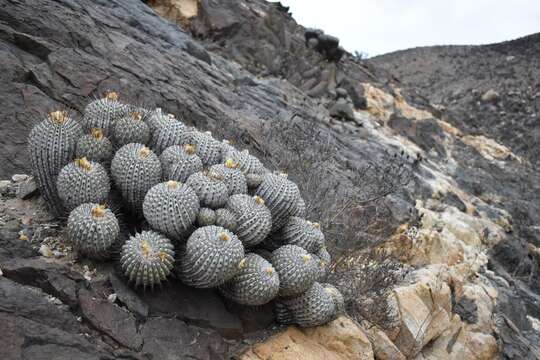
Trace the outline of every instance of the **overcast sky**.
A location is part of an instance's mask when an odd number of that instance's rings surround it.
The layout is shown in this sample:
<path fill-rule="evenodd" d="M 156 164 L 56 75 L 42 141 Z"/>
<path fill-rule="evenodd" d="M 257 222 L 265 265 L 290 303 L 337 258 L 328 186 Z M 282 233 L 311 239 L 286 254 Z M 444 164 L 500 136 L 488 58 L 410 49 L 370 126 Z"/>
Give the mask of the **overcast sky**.
<path fill-rule="evenodd" d="M 393 51 L 419 46 L 457 44 L 482 44 L 505 41 L 540 31 L 540 0 L 281 0 L 282 4 L 289 6 L 295 20 L 304 27 L 315 27 L 323 29 L 326 33 L 339 37 L 341 44 L 349 51 L 362 51 L 374 56 Z"/>

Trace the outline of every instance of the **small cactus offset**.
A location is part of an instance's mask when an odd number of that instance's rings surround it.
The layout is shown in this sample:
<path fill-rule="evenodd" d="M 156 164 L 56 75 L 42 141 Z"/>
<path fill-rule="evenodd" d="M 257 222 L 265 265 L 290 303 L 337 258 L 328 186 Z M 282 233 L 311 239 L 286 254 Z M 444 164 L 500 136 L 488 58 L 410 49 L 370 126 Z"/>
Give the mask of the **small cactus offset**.
<path fill-rule="evenodd" d="M 270 211 L 266 207 L 262 198 L 255 196 L 254 197 L 243 194 L 238 194 L 230 197 L 225 207 L 235 216 L 237 226 L 235 232 L 246 247 L 252 247 L 262 242 L 269 235 L 272 225 L 272 219 Z"/>
<path fill-rule="evenodd" d="M 226 297 L 240 304 L 256 306 L 266 304 L 277 296 L 279 289 L 279 278 L 276 271 L 268 261 L 256 254 L 250 253 L 241 261 L 239 273 L 233 278 L 220 287 L 221 293 Z"/>
<path fill-rule="evenodd" d="M 215 225 L 216 223 L 216 214 L 214 210 L 209 208 L 203 207 L 204 208 L 200 208 L 200 210 L 197 216 L 197 224 L 201 227 L 211 225 Z"/>
<path fill-rule="evenodd" d="M 163 176 L 164 180 L 172 180 L 184 182 L 193 174 L 203 170 L 203 166 L 202 162 L 195 152 L 195 145 L 187 144 L 182 146 L 178 145 L 171 146 L 164 150 L 160 157 L 163 169 Z"/>
<path fill-rule="evenodd" d="M 82 124 L 86 131 L 89 131 L 93 128 L 98 128 L 102 129 L 105 136 L 110 136 L 112 131 L 112 126 L 116 120 L 125 116 L 129 110 L 128 106 L 118 101 L 118 93 L 111 91 L 105 94 L 104 98 L 96 100 L 88 104 L 85 109 Z"/>
<path fill-rule="evenodd" d="M 222 158 L 225 163 L 229 161 L 236 165 L 237 169 L 241 171 L 244 175 L 246 179 L 247 186 L 250 188 L 255 188 L 259 186 L 262 182 L 267 171 L 261 162 L 254 156 L 250 154 L 247 150 L 240 151 L 232 150 L 228 149 L 226 153 L 223 154 Z M 223 144 L 222 147 L 223 150 Z"/>
<path fill-rule="evenodd" d="M 77 142 L 76 153 L 76 157 L 79 158 L 85 157 L 90 161 L 98 162 L 104 164 L 109 164 L 112 158 L 113 152 L 112 142 L 106 137 L 104 135 L 102 129 L 96 128 L 92 128 L 90 134 L 83 135 Z"/>
<path fill-rule="evenodd" d="M 271 262 L 278 274 L 280 279 L 280 286 L 279 295 L 283 297 L 297 296 L 310 288 L 318 275 L 317 266 L 312 256 L 305 250 L 295 245 L 285 245 L 272 252 Z"/>
<path fill-rule="evenodd" d="M 190 230 L 197 217 L 200 208 L 199 204 L 199 200 L 195 192 L 190 187 L 181 184 L 175 181 L 168 181 L 156 185 L 151 188 L 146 195 L 143 204 L 143 213 L 145 218 L 154 229 L 163 233 L 173 239 L 180 239 Z"/>
<path fill-rule="evenodd" d="M 324 244 L 325 240 L 324 236 L 320 229 L 320 225 L 301 218 L 292 216 L 288 220 L 280 231 L 278 236 L 283 242 L 283 244 L 290 244 L 299 246 L 311 253 L 318 253 L 321 248 Z"/>
<path fill-rule="evenodd" d="M 151 187 L 160 182 L 161 178 L 161 165 L 158 157 L 148 148 L 141 144 L 132 143 L 125 145 L 117 151 L 112 161 L 111 168 L 111 174 L 116 185 L 132 212 L 136 214 L 140 214 L 142 210 L 142 205 L 146 194 Z"/>
<path fill-rule="evenodd" d="M 82 135 L 82 129 L 77 121 L 71 118 L 67 111 L 56 111 L 49 114 L 47 118 L 33 127 L 29 137 L 29 149 L 31 161 L 32 172 L 36 179 L 39 189 L 51 212 L 57 216 L 61 215 L 65 212 L 57 190 L 57 177 L 61 169 L 72 160 L 75 154 L 77 141 Z"/>
<path fill-rule="evenodd" d="M 264 199 L 266 205 L 269 209 L 272 215 L 272 231 L 278 230 L 285 225 L 289 217 L 293 215 L 297 209 L 300 193 L 297 185 L 288 179 L 286 174 L 272 174 L 270 173 L 265 176 L 263 181 L 257 189 L 255 194 Z"/>
<path fill-rule="evenodd" d="M 241 171 L 236 168 L 238 166 L 233 161 L 228 159 L 225 164 L 217 164 L 210 167 L 210 171 L 211 171 L 223 177 L 224 181 L 227 186 L 229 190 L 229 195 L 242 194 L 247 193 L 247 185 L 246 180 L 244 176 Z"/>
<path fill-rule="evenodd" d="M 235 233 L 236 233 L 237 227 L 237 220 L 235 214 L 230 211 L 230 210 L 223 208 L 215 210 L 216 217 L 215 224 L 215 225 L 223 227 Z"/>
<path fill-rule="evenodd" d="M 130 238 L 122 247 L 120 262 L 123 271 L 129 281 L 134 283 L 136 288 L 141 285 L 145 288 L 148 287 L 153 287 L 162 283 L 170 273 L 174 265 L 174 247 L 170 240 L 158 233 L 153 231 L 143 231 Z"/>
<path fill-rule="evenodd" d="M 198 196 L 202 207 L 208 207 L 213 209 L 217 209 L 223 207 L 227 201 L 229 191 L 222 176 L 211 171 L 207 171 L 203 172 L 199 172 L 191 175 L 187 180 L 186 184 L 194 189 Z"/>
<path fill-rule="evenodd" d="M 86 203 L 77 207 L 70 213 L 67 224 L 68 237 L 72 243 L 74 248 L 82 254 L 95 259 L 104 259 L 110 257 L 111 249 L 119 234 L 120 230 L 118 221 L 113 213 L 108 209 L 101 205 L 90 203 Z"/>
<path fill-rule="evenodd" d="M 106 201 L 110 190 L 110 180 L 105 170 L 101 164 L 88 161 L 85 157 L 74 161 L 65 166 L 59 173 L 57 181 L 57 187 L 59 195 L 65 208 L 69 211 L 84 203 L 102 203 Z"/>
<path fill-rule="evenodd" d="M 134 111 L 129 114 L 115 121 L 113 128 L 115 146 L 119 148 L 124 145 L 131 143 L 147 144 L 150 139 L 150 130 L 147 124 L 142 119 L 141 113 L 137 111 Z"/>
<path fill-rule="evenodd" d="M 331 256 L 328 252 L 325 246 L 323 246 L 319 251 L 313 255 L 318 267 L 318 274 L 316 282 L 317 281 L 323 281 L 326 279 L 331 262 Z"/>
<path fill-rule="evenodd" d="M 179 262 L 179 274 L 183 282 L 188 285 L 199 288 L 209 288 L 218 286 L 233 278 L 240 270 L 240 263 L 244 256 L 244 249 L 242 244 L 238 238 L 231 232 L 222 227 L 214 226 L 206 226 L 198 229 L 189 237 Z"/>
<path fill-rule="evenodd" d="M 326 287 L 316 281 L 307 291 L 296 297 L 285 299 L 281 299 L 276 302 L 276 315 L 277 321 L 283 324 L 296 324 L 302 327 L 309 327 L 321 325 L 333 320 L 338 316 L 342 308 L 339 308 L 339 292 L 333 287 Z"/>
<path fill-rule="evenodd" d="M 158 129 L 164 126 L 167 122 L 171 120 L 171 116 L 168 115 L 163 113 L 161 108 L 157 108 L 152 111 L 149 112 L 145 118 L 145 122 L 146 122 L 151 132 L 152 133 Z"/>

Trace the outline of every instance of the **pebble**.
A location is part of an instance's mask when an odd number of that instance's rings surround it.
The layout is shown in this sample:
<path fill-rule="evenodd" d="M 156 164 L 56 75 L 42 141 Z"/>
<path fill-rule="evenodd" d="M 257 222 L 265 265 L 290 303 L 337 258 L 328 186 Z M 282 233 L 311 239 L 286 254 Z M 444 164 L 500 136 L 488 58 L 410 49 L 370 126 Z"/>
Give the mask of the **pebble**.
<path fill-rule="evenodd" d="M 3 276 L 3 273 L 0 267 L 0 277 Z"/>
<path fill-rule="evenodd" d="M 27 180 L 29 177 L 28 175 L 24 174 L 14 174 L 12 177 L 12 181 L 17 183 L 20 182 Z"/>
<path fill-rule="evenodd" d="M 9 180 L 4 180 L 0 181 L 0 194 L 4 194 L 7 193 L 11 184 L 11 181 Z"/>
<path fill-rule="evenodd" d="M 21 199 L 25 200 L 37 194 L 37 185 L 33 177 L 20 182 L 18 185 L 17 189 L 16 194 L 19 199 Z"/>
<path fill-rule="evenodd" d="M 117 296 L 117 294 L 115 293 L 113 293 L 109 295 L 108 298 L 107 298 L 110 303 L 112 303 L 116 302 Z"/>
<path fill-rule="evenodd" d="M 49 246 L 43 244 L 43 245 L 40 246 L 39 251 L 42 255 L 42 256 L 47 257 L 49 258 L 53 256 L 52 250 L 49 247 Z"/>

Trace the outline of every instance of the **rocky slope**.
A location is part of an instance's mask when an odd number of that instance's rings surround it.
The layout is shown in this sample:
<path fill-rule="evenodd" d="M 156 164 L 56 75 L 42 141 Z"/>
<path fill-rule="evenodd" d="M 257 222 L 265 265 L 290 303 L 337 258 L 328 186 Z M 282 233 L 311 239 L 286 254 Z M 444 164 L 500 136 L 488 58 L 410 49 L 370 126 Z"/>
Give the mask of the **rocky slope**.
<path fill-rule="evenodd" d="M 76 258 L 64 240 L 62 222 L 51 218 L 44 210 L 42 200 L 34 195 L 32 180 L 19 175 L 1 184 L 0 221 L 1 317 L 4 335 L 0 341 L 0 357 L 8 359 L 57 358 L 172 358 L 317 359 L 450 359 L 535 358 L 539 351 L 533 346 L 538 338 L 540 310 L 538 296 L 528 288 L 536 283 L 539 251 L 531 237 L 538 236 L 538 175 L 529 159 L 492 133 L 474 133 L 441 115 L 440 107 L 410 87 L 397 83 L 383 66 L 362 63 L 340 50 L 335 38 L 299 27 L 281 5 L 257 1 L 148 1 L 155 10 L 140 1 L 36 1 L 32 3 L 10 0 L 0 10 L 0 51 L 3 55 L 1 94 L 4 106 L 0 109 L 2 147 L 0 177 L 11 178 L 12 174 L 29 171 L 25 145 L 28 129 L 48 111 L 62 106 L 80 112 L 89 99 L 109 89 L 118 90 L 123 98 L 152 107 L 158 106 L 221 138 L 231 138 L 257 152 L 264 140 L 264 128 L 287 124 L 316 129 L 337 145 L 327 177 L 345 191 L 361 191 L 366 184 L 354 183 L 355 174 L 368 160 L 384 164 L 392 154 L 409 155 L 414 179 L 402 191 L 386 196 L 384 222 L 390 233 L 377 249 L 413 267 L 401 283 L 385 292 L 391 311 L 391 324 L 382 328 L 356 316 L 357 322 L 345 316 L 327 325 L 313 329 L 281 328 L 274 325 L 271 308 L 247 309 L 232 307 L 216 293 L 191 289 L 174 280 L 158 293 L 134 292 L 117 280 L 113 264 L 90 262 Z M 365 244 L 352 238 L 336 236 L 329 251 L 337 258 L 340 252 L 357 253 Z M 283 143 L 280 155 L 294 155 Z M 311 150 L 317 152 L 322 144 L 312 141 Z M 331 195 L 334 204 L 343 198 Z M 495 252 L 490 262 L 487 252 Z"/>

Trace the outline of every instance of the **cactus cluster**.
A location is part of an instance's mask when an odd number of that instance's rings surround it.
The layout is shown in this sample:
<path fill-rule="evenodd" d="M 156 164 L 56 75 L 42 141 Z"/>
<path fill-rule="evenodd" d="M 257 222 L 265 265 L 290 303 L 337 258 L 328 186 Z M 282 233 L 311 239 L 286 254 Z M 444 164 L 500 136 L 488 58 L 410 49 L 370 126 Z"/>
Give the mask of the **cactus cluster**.
<path fill-rule="evenodd" d="M 33 170 L 44 198 L 52 212 L 59 216 L 69 215 L 67 222 L 68 237 L 79 254 L 99 260 L 111 258 L 112 249 L 120 248 L 119 261 L 121 270 L 127 281 L 136 287 L 155 288 L 168 279 L 171 273 L 187 285 L 199 288 L 217 288 L 224 297 L 243 305 L 256 306 L 274 302 L 278 322 L 312 326 L 328 322 L 343 310 L 343 298 L 335 288 L 324 283 L 331 259 L 319 224 L 306 219 L 306 206 L 297 185 L 284 174 L 269 172 L 260 161 L 246 150 L 238 150 L 228 141 L 218 141 L 209 133 L 187 126 L 178 118 L 159 109 L 147 110 L 123 103 L 115 92 L 109 92 L 102 98 L 89 103 L 79 121 L 64 111 L 53 112 L 31 131 L 29 142 Z M 132 226 L 120 226 L 115 213 L 106 206 L 118 202 Z M 127 237 L 129 229 L 146 229 L 133 232 Z"/>

